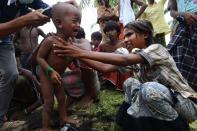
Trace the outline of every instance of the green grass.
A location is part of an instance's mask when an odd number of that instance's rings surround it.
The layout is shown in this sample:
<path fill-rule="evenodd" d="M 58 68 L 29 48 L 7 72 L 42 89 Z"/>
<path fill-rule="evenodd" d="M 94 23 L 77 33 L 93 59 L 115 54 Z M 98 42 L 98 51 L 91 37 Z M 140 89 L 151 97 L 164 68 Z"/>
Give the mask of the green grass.
<path fill-rule="evenodd" d="M 120 105 L 123 101 L 124 100 L 124 96 L 123 92 L 117 91 L 114 89 L 108 89 L 106 88 L 99 91 L 98 96 L 99 101 L 95 103 L 93 103 L 90 107 L 86 108 L 75 108 L 75 106 L 67 113 L 73 118 L 75 118 L 80 120 L 81 125 L 77 128 L 78 130 L 79 131 L 114 131 L 116 126 L 115 123 L 115 119 L 117 110 L 118 110 Z M 42 106 L 39 108 L 31 114 L 27 116 L 26 121 L 27 119 L 27 123 L 28 129 L 24 129 L 27 130 L 32 130 L 41 131 L 42 124 L 41 126 L 42 121 L 41 114 L 42 110 Z M 59 121 L 58 120 L 58 115 L 57 111 L 53 113 L 51 122 L 53 126 L 54 131 L 58 131 L 58 127 L 57 126 Z M 57 107 L 57 104 L 55 104 L 55 107 Z"/>
<path fill-rule="evenodd" d="M 99 101 L 99 102 L 92 104 L 89 108 L 83 109 L 78 109 L 74 108 L 68 113 L 71 114 L 71 117 L 79 119 L 81 121 L 81 125 L 78 127 L 78 131 L 115 131 L 117 127 L 115 123 L 115 121 L 116 113 L 124 99 L 124 95 L 123 92 L 117 91 L 113 89 L 107 89 L 105 88 L 100 91 L 98 95 Z M 40 107 L 33 113 L 27 117 L 28 125 L 32 125 L 39 127 L 33 130 L 40 131 L 41 131 L 41 115 L 42 107 Z M 197 121 L 194 122 L 190 124 L 191 131 L 197 131 Z M 58 125 L 58 120 L 57 122 L 58 117 L 57 112 L 53 114 L 53 120 L 56 125 Z M 58 131 L 58 127 L 54 128 L 54 131 Z M 8 131 L 13 131 L 13 128 L 12 129 L 8 129 Z M 19 127 L 18 129 L 14 129 L 14 130 L 18 131 Z"/>
<path fill-rule="evenodd" d="M 103 90 L 101 90 L 98 95 L 99 101 L 99 102 L 92 105 L 88 108 L 84 110 L 82 109 L 79 110 L 74 113 L 81 121 L 82 125 L 80 126 L 79 130 L 84 131 L 113 131 L 115 126 L 115 118 L 118 108 L 123 101 L 124 97 L 123 92 L 107 89 Z"/>

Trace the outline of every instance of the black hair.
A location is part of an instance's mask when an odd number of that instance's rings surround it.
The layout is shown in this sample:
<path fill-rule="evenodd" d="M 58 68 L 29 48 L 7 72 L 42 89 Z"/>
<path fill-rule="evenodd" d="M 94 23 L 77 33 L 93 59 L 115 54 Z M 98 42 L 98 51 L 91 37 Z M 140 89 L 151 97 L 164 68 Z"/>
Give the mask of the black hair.
<path fill-rule="evenodd" d="M 145 39 L 146 41 L 146 46 L 148 46 L 152 44 L 153 44 L 154 40 L 153 42 L 153 31 L 154 33 L 153 27 L 151 22 L 147 20 L 138 20 L 131 22 L 127 24 L 124 28 L 132 29 L 133 31 L 139 34 L 142 34 L 147 33 L 148 35 L 149 36 Z"/>
<path fill-rule="evenodd" d="M 108 8 L 112 7 L 110 5 L 110 4 L 109 0 L 97 0 L 97 4 L 100 6 L 104 6 Z"/>
<path fill-rule="evenodd" d="M 91 39 L 94 38 L 99 41 L 103 40 L 102 39 L 102 34 L 98 31 L 94 32 L 91 34 Z"/>
<path fill-rule="evenodd" d="M 80 39 L 85 38 L 85 32 L 83 28 L 81 26 L 76 36 L 75 37 L 75 38 Z"/>
<path fill-rule="evenodd" d="M 120 27 L 116 21 L 115 21 L 109 20 L 111 21 L 107 21 L 105 24 L 104 28 L 103 29 L 104 34 L 105 33 L 111 30 L 115 30 L 114 29 L 118 32 L 119 35 L 120 33 Z"/>

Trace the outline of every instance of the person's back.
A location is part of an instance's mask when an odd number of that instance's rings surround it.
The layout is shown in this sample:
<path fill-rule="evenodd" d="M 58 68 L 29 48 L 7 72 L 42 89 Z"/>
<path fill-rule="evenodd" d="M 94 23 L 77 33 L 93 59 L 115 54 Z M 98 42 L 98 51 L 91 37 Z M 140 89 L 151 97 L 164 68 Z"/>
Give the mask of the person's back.
<path fill-rule="evenodd" d="M 41 34 L 42 37 L 45 37 L 46 36 L 42 30 L 38 28 L 25 27 L 21 29 L 17 34 L 18 34 L 18 38 L 16 38 L 18 42 L 17 48 L 18 47 L 22 53 L 31 53 L 34 48 L 38 46 L 38 38 Z"/>
<path fill-rule="evenodd" d="M 166 1 L 167 0 L 161 0 L 158 2 L 157 2 L 154 0 L 148 0 L 148 6 L 145 10 L 141 17 L 143 18 L 141 19 L 145 19 L 151 22 L 153 26 L 155 33 L 154 31 L 155 35 L 155 40 L 153 40 L 157 43 L 159 43 L 163 45 L 164 46 L 166 46 L 165 37 L 166 34 L 170 32 L 169 26 L 168 25 L 165 19 L 164 14 L 164 5 Z"/>
<path fill-rule="evenodd" d="M 40 29 L 36 27 L 35 27 L 26 26 L 25 28 L 24 26 L 21 30 L 16 33 L 13 39 L 13 43 L 14 42 L 16 43 L 16 47 L 20 50 L 21 54 L 20 59 L 20 63 L 23 68 L 31 70 L 33 70 L 34 74 L 36 72 L 34 68 L 32 69 L 32 68 L 29 64 L 28 66 L 28 61 L 31 55 L 31 54 L 33 51 L 38 45 L 38 37 L 41 36 L 44 38 L 46 37 L 45 33 Z"/>

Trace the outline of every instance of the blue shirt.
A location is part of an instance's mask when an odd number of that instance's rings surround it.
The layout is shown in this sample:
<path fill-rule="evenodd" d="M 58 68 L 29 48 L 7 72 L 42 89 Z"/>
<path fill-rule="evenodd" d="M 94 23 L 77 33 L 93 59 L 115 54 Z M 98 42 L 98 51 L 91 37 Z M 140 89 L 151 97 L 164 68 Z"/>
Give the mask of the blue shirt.
<path fill-rule="evenodd" d="M 197 0 L 176 0 L 177 2 L 178 11 L 181 12 L 197 12 Z"/>
<path fill-rule="evenodd" d="M 0 23 L 4 23 L 9 21 L 15 18 L 18 12 L 20 12 L 20 15 L 23 15 L 29 12 L 28 7 L 30 7 L 34 9 L 38 9 L 42 8 L 43 9 L 49 6 L 41 0 L 34 0 L 34 2 L 30 4 L 24 5 L 26 4 L 20 4 L 12 3 L 11 5 L 7 6 L 8 0 L 1 0 L 0 5 Z M 6 44 L 11 43 L 11 41 L 10 36 L 6 36 L 8 37 L 0 38 L 0 45 L 2 44 Z"/>

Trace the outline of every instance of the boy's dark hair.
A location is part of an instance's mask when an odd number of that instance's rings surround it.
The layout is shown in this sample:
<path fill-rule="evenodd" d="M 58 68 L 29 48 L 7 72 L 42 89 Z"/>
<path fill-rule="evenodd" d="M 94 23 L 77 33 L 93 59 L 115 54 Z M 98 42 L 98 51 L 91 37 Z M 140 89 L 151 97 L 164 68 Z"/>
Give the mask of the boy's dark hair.
<path fill-rule="evenodd" d="M 102 39 L 102 34 L 98 31 L 94 32 L 91 34 L 91 40 L 93 38 L 99 41 L 103 40 Z"/>
<path fill-rule="evenodd" d="M 75 38 L 80 39 L 84 38 L 85 40 L 85 32 L 83 28 L 81 26 L 76 36 L 75 37 Z"/>
<path fill-rule="evenodd" d="M 114 30 L 115 29 L 119 35 L 120 33 L 120 27 L 116 21 L 111 21 L 111 20 L 107 22 L 106 23 L 103 29 L 104 33 L 109 32 L 107 31 Z"/>
<path fill-rule="evenodd" d="M 153 42 L 153 31 L 154 33 L 153 27 L 151 22 L 147 20 L 137 20 L 132 22 L 131 22 L 127 24 L 124 28 L 132 29 L 133 31 L 139 34 L 143 34 L 146 33 L 148 34 L 148 38 L 146 40 L 146 46 L 148 46 L 152 44 L 153 44 L 154 40 Z"/>

